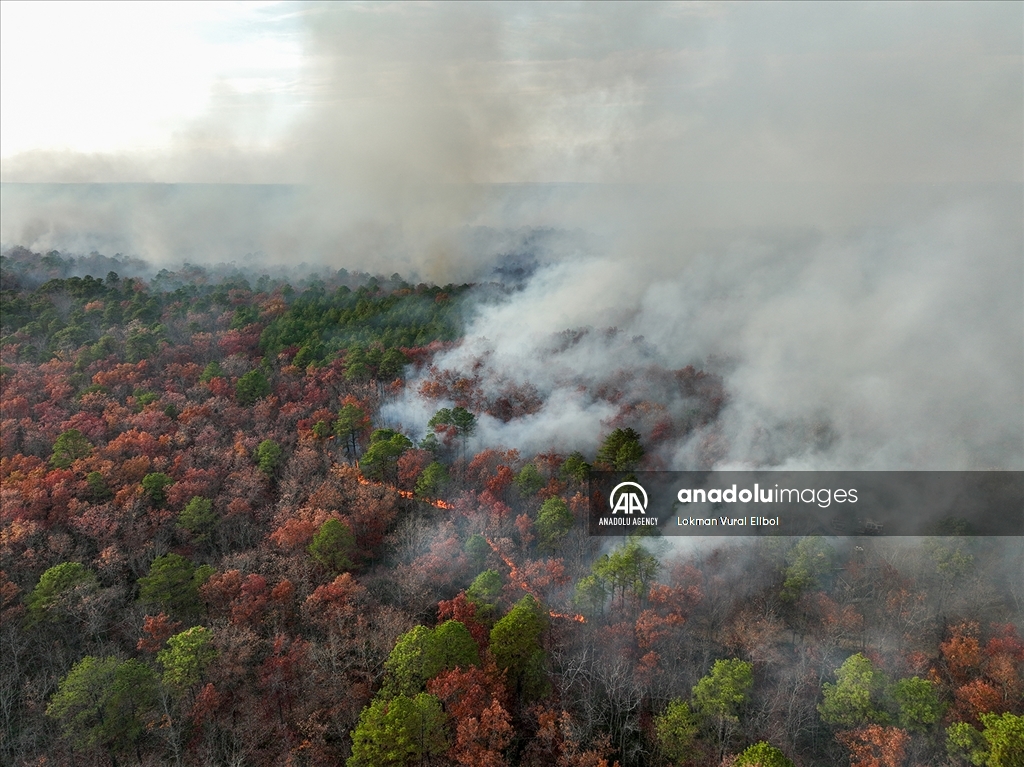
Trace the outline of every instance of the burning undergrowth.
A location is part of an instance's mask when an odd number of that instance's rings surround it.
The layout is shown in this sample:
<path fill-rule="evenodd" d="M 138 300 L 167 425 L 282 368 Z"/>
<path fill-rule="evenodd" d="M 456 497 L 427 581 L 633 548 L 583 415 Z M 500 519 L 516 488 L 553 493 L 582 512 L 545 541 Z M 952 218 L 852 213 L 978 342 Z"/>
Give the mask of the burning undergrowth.
<path fill-rule="evenodd" d="M 631 427 L 640 433 L 655 465 L 666 465 L 673 447 L 714 424 L 728 399 L 722 376 L 689 365 L 674 369 L 667 366 L 641 337 L 629 337 L 619 329 L 578 328 L 554 334 L 537 344 L 528 366 L 514 364 L 505 353 L 481 338 L 472 338 L 437 357 L 406 390 L 403 399 L 385 406 L 384 413 L 414 431 L 422 428 L 423 416 L 444 406 L 462 407 L 478 415 L 482 442 L 488 447 L 509 446 L 529 452 L 534 443 L 527 430 L 558 431 L 562 437 L 553 434 L 555 449 L 592 451 L 601 431 Z M 619 357 L 621 364 L 594 364 L 595 356 L 611 361 Z"/>

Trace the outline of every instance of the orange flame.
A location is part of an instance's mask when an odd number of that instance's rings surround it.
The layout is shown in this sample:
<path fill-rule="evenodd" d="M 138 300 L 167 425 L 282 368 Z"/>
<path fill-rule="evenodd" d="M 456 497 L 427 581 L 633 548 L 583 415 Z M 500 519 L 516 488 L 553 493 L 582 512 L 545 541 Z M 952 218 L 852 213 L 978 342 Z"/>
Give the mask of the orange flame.
<path fill-rule="evenodd" d="M 509 576 L 512 581 L 523 590 L 536 596 L 512 559 L 498 548 L 499 547 L 489 538 L 485 539 L 492 549 L 510 570 Z"/>
<path fill-rule="evenodd" d="M 509 577 L 519 588 L 537 598 L 541 601 L 535 591 L 530 586 L 525 577 L 510 556 L 501 551 L 499 547 L 489 538 L 485 539 L 492 549 L 510 570 Z M 553 611 L 549 611 L 549 615 L 554 618 L 559 618 L 576 621 L 580 623 L 586 623 L 585 619 L 582 615 L 561 613 Z"/>
<path fill-rule="evenodd" d="M 580 623 L 584 623 L 586 622 L 585 618 L 581 615 L 577 614 L 572 614 L 560 613 L 552 611 L 549 614 L 553 617 L 561 618 L 575 621 Z"/>
<path fill-rule="evenodd" d="M 539 599 L 536 592 L 530 585 L 527 580 L 513 560 L 498 547 L 491 539 L 487 538 L 486 540 L 489 545 L 509 569 L 509 578 L 521 589 Z M 387 487 L 398 493 L 402 498 L 419 500 L 440 509 L 450 510 L 454 506 L 442 500 L 428 501 L 424 499 L 416 499 L 413 492 L 396 488 L 386 483 L 371 481 L 359 473 L 358 478 L 359 483 L 365 485 Z M 581 623 L 586 623 L 585 618 L 578 614 L 571 614 L 549 611 L 551 617 L 571 620 Z"/>
<path fill-rule="evenodd" d="M 418 500 L 440 509 L 450 510 L 454 507 L 445 501 L 439 500 L 430 501 L 422 498 L 417 498 L 412 491 L 402 490 L 389 484 L 370 480 L 359 474 L 358 479 L 360 484 L 371 486 L 386 487 L 394 491 L 401 497 L 410 500 Z"/>

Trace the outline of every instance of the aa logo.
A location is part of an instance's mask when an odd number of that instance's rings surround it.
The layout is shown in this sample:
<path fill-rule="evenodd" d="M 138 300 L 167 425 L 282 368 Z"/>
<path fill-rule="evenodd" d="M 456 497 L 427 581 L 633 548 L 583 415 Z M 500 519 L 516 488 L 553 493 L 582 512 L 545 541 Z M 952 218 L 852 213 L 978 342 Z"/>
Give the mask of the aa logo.
<path fill-rule="evenodd" d="M 612 508 L 612 514 L 622 513 L 632 515 L 637 511 L 645 515 L 648 502 L 647 494 L 642 486 L 635 482 L 628 481 L 617 484 L 612 490 L 609 496 L 609 502 Z"/>

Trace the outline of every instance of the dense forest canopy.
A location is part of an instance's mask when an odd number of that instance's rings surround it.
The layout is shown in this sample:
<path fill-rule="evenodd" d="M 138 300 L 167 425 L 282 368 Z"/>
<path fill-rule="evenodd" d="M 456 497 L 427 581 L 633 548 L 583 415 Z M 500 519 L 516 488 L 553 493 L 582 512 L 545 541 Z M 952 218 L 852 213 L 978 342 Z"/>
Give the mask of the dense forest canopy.
<path fill-rule="evenodd" d="M 898 766 L 1024 765 L 1024 546 L 1019 538 L 768 538 L 737 542 L 589 537 L 585 528 L 589 469 L 664 468 L 658 446 L 715 422 L 729 397 L 720 378 L 703 370 L 657 368 L 614 372 L 606 380 L 577 383 L 612 412 L 601 439 L 573 450 L 526 452 L 480 441 L 481 422 L 514 423 L 540 412 L 540 392 L 513 383 L 497 393 L 482 387 L 472 360 L 462 371 L 432 365 L 439 352 L 457 347 L 480 286 L 419 284 L 342 270 L 294 281 L 190 266 L 147 274 L 131 261 L 12 250 L 3 255 L 0 313 L 0 482 L 0 763 L 16 765 L 503 765 Z M 381 414 L 412 389 L 433 411 L 421 424 L 393 423 Z M 576 329 L 555 336 L 552 354 L 597 331 Z M 684 403 L 676 410 L 659 406 L 654 389 Z M 701 453 L 713 463 L 714 440 Z"/>

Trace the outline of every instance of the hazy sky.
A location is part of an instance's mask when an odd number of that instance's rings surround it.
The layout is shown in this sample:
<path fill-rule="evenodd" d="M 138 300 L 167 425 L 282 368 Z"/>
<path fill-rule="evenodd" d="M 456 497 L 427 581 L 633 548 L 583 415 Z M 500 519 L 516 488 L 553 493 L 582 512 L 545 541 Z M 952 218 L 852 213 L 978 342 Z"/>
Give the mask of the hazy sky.
<path fill-rule="evenodd" d="M 1021 62 L 1023 14 L 1021 3 L 518 4 L 90 3 L 4 2 L 0 4 L 0 146 L 5 180 L 320 181 L 374 182 L 392 185 L 457 181 L 637 181 L 962 182 L 1021 179 Z"/>
<path fill-rule="evenodd" d="M 179 136 L 207 114 L 227 92 L 259 102 L 259 108 L 239 108 L 237 118 L 244 124 L 259 110 L 259 125 L 239 126 L 243 138 L 259 142 L 272 141 L 302 106 L 303 91 L 299 84 L 303 59 L 301 28 L 296 17 L 297 7 L 273 3 L 63 2 L 3 2 L 0 6 L 0 65 L 0 89 L 3 95 L 2 158 L 30 151 L 119 152 L 129 150 L 168 150 Z"/>

